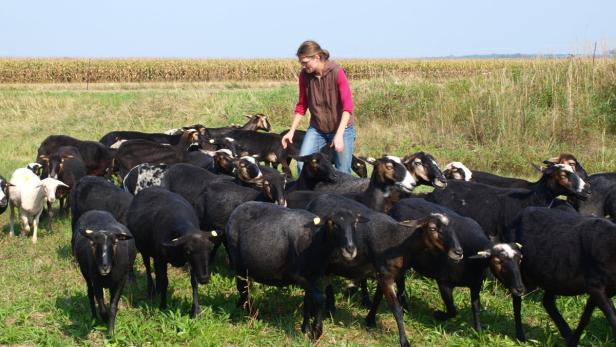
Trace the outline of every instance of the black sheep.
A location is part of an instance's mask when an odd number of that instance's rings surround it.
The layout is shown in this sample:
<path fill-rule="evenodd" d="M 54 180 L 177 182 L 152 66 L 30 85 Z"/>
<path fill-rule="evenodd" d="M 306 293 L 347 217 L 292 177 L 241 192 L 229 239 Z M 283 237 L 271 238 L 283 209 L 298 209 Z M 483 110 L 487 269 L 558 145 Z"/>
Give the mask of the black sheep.
<path fill-rule="evenodd" d="M 433 191 L 425 200 L 439 204 L 453 210 L 459 214 L 476 220 L 488 236 L 497 238 L 501 240 L 506 228 L 511 222 L 517 213 L 527 206 L 546 206 L 559 195 L 576 196 L 583 199 L 589 196 L 588 185 L 568 166 L 558 164 L 547 167 L 543 170 L 543 174 L 540 180 L 532 185 L 531 189 L 514 189 L 500 188 L 478 183 L 451 180 L 445 189 Z"/>
<path fill-rule="evenodd" d="M 118 303 L 127 279 L 134 263 L 136 255 L 135 243 L 128 229 L 120 223 L 109 213 L 105 211 L 94 210 L 84 213 L 73 227 L 72 244 L 72 250 L 87 285 L 87 292 L 93 319 L 97 318 L 95 299 L 98 306 L 99 312 L 102 319 L 108 321 L 108 333 L 113 336 Z M 110 301 L 109 310 L 105 307 L 103 289 L 107 287 L 110 291 Z"/>
<path fill-rule="evenodd" d="M 562 337 L 568 340 L 568 345 L 573 346 L 577 345 L 582 332 L 589 321 L 595 307 L 600 307 L 616 337 L 616 310 L 610 298 L 616 293 L 616 225 L 607 219 L 581 216 L 565 210 L 534 207 L 530 207 L 523 210 L 514 220 L 506 235 L 507 239 L 522 244 L 523 259 L 521 266 L 522 274 L 526 287 L 530 290 L 538 287 L 544 289 L 543 305 L 557 327 Z M 576 330 L 572 331 L 558 310 L 555 304 L 556 296 L 572 296 L 582 294 L 590 294 Z M 521 298 L 513 296 L 513 303 L 517 339 L 525 340 L 521 322 Z"/>
<path fill-rule="evenodd" d="M 399 201 L 390 212 L 390 216 L 399 221 L 424 218 L 433 213 L 439 213 L 445 215 L 450 220 L 449 227 L 456 235 L 466 257 L 459 261 L 452 261 L 425 239 L 425 248 L 418 248 L 411 259 L 409 265 L 421 275 L 435 279 L 439 287 L 439 291 L 444 302 L 446 311 L 434 311 L 434 317 L 440 320 L 445 320 L 456 316 L 456 310 L 452 294 L 455 287 L 466 287 L 470 289 L 471 304 L 475 330 L 481 331 L 481 325 L 479 317 L 480 305 L 480 292 L 485 275 L 485 270 L 489 266 L 497 279 L 510 291 L 512 295 L 521 296 L 525 290 L 522 281 L 519 268 L 519 263 L 521 259 L 519 246 L 515 244 L 493 244 L 488 238 L 478 224 L 470 218 L 461 216 L 446 208 L 418 198 L 410 198 Z M 404 303 L 404 277 L 398 281 L 398 295 Z"/>
<path fill-rule="evenodd" d="M 217 236 L 200 230 L 198 218 L 190 204 L 179 195 L 158 187 L 150 187 L 137 194 L 130 205 L 128 215 L 128 226 L 134 237 L 137 248 L 142 255 L 147 275 L 148 293 L 152 298 L 156 291 L 160 296 L 160 309 L 167 309 L 167 289 L 168 285 L 167 268 L 168 262 L 175 267 L 181 267 L 189 262 L 191 269 L 191 280 L 193 299 L 191 317 L 195 317 L 200 311 L 198 300 L 198 284 L 208 284 L 210 275 L 209 262 L 210 255 L 213 245 L 211 238 Z M 152 281 L 150 258 L 154 258 L 154 267 L 156 278 L 156 287 Z"/>
<path fill-rule="evenodd" d="M 132 201 L 133 197 L 131 194 L 119 188 L 112 183 L 101 177 L 93 176 L 85 176 L 78 181 L 76 186 L 71 191 L 71 195 L 70 200 L 72 225 L 74 225 L 78 218 L 84 213 L 90 210 L 102 210 L 110 212 L 116 220 L 125 225 L 127 224 L 127 214 L 128 208 Z"/>
<path fill-rule="evenodd" d="M 460 260 L 462 256 L 462 250 L 455 237 L 450 237 L 451 233 L 448 229 L 448 219 L 439 213 L 420 220 L 407 221 L 399 223 L 388 215 L 370 210 L 364 205 L 356 201 L 334 194 L 323 194 L 314 199 L 307 207 L 309 211 L 319 215 L 326 215 L 331 209 L 342 208 L 368 219 L 366 223 L 358 224 L 355 237 L 356 241 L 357 253 L 355 259 L 351 262 L 335 254 L 331 258 L 326 272 L 355 280 L 363 280 L 375 274 L 378 282 L 377 291 L 371 310 L 366 318 L 367 326 L 376 326 L 376 312 L 381 299 L 384 294 L 396 320 L 401 346 L 409 346 L 404 328 L 402 310 L 395 293 L 394 288 L 398 279 L 403 276 L 413 255 L 413 249 L 422 246 L 424 238 L 429 238 L 431 243 L 440 243 L 443 247 L 442 252 L 454 260 Z M 327 302 L 330 309 L 333 304 L 333 292 L 328 288 L 327 297 Z"/>
<path fill-rule="evenodd" d="M 309 212 L 300 210 L 290 210 L 273 204 L 260 202 L 246 202 L 235 209 L 229 219 L 225 233 L 226 247 L 232 267 L 236 270 L 237 288 L 240 294 L 238 306 L 250 308 L 249 294 L 246 281 L 248 277 L 262 284 L 281 286 L 295 284 L 301 286 L 305 291 L 302 329 L 304 333 L 309 327 L 309 318 L 314 318 L 311 330 L 312 337 L 316 339 L 322 334 L 322 323 L 321 310 L 322 298 L 315 282 L 324 274 L 329 256 L 335 249 L 340 249 L 351 260 L 356 252 L 354 238 L 354 225 L 359 221 L 355 215 L 347 211 L 337 211 L 322 218 L 323 222 L 315 215 Z"/>

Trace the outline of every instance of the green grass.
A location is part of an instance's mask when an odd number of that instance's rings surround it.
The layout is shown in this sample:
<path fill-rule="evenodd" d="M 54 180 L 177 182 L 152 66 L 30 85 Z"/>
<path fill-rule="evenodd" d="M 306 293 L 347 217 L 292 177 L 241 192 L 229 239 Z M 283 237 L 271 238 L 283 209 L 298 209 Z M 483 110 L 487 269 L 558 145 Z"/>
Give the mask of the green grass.
<path fill-rule="evenodd" d="M 590 172 L 615 171 L 616 155 L 609 150 L 615 142 L 616 90 L 613 86 L 614 66 L 609 64 L 596 71 L 593 82 L 585 66 L 573 66 L 570 88 L 566 81 L 571 72 L 548 66 L 533 66 L 510 73 L 450 79 L 391 78 L 351 82 L 355 98 L 358 135 L 356 153 L 375 156 L 386 153 L 402 155 L 422 150 L 432 153 L 442 165 L 456 159 L 474 168 L 530 178 L 537 176 L 528 165 L 567 151 L 573 152 Z M 136 261 L 137 282 L 126 287 L 117 318 L 115 339 L 107 338 L 105 324 L 91 319 L 84 282 L 70 254 L 70 227 L 68 219 L 57 220 L 51 233 L 43 226 L 36 245 L 20 237 L 8 237 L 8 211 L 0 216 L 0 344 L 19 345 L 306 345 L 313 343 L 300 332 L 302 296 L 300 288 L 279 289 L 255 284 L 252 290 L 258 315 L 251 318 L 235 307 L 237 296 L 234 280 L 220 251 L 210 284 L 201 288 L 200 297 L 203 313 L 195 319 L 189 318 L 191 296 L 188 274 L 183 268 L 170 270 L 169 310 L 159 311 L 158 300 L 150 301 L 145 294 L 145 280 L 141 260 Z M 0 85 L 0 174 L 8 178 L 14 169 L 34 160 L 38 145 L 49 134 L 65 134 L 95 141 L 110 130 L 158 131 L 199 122 L 213 127 L 242 122 L 246 113 L 262 112 L 270 116 L 276 132 L 288 128 L 297 91 L 294 82 L 219 82 L 215 83 L 89 84 L 78 84 Z M 457 288 L 455 298 L 460 315 L 446 323 L 433 320 L 431 310 L 443 308 L 435 282 L 410 275 L 406 283 L 411 296 L 411 312 L 405 315 L 405 327 L 412 344 L 440 346 L 515 345 L 510 295 L 492 280 L 486 281 L 482 294 L 482 334 L 473 332 L 468 290 Z M 389 346 L 398 344 L 395 320 L 384 303 L 377 317 L 377 329 L 367 329 L 363 321 L 367 312 L 356 300 L 337 293 L 338 313 L 325 321 L 323 337 L 316 344 L 330 346 Z M 529 345 L 563 345 L 563 341 L 541 305 L 541 293 L 533 293 L 524 299 L 523 316 Z M 596 311 L 581 341 L 587 346 L 613 343 L 611 331 L 602 313 Z M 586 297 L 560 298 L 558 304 L 570 325 L 576 325 Z"/>

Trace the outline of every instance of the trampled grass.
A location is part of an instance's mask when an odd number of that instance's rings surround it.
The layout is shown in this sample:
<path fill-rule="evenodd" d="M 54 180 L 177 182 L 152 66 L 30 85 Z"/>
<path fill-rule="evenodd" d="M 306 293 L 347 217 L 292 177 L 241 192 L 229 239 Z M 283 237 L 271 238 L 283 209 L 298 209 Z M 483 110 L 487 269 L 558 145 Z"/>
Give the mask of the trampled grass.
<path fill-rule="evenodd" d="M 376 156 L 385 153 L 403 155 L 422 150 L 432 153 L 442 165 L 453 160 L 463 161 L 473 168 L 530 178 L 537 177 L 529 166 L 565 150 L 574 153 L 590 172 L 616 170 L 616 156 L 611 150 L 616 140 L 616 65 L 613 61 L 587 62 L 531 61 L 514 68 L 493 68 L 467 63 L 485 73 L 432 77 L 429 63 L 425 75 L 394 75 L 365 80 L 351 80 L 356 106 L 358 140 L 355 152 Z M 277 345 L 312 345 L 300 331 L 302 292 L 297 288 L 278 289 L 255 284 L 252 292 L 259 315 L 251 318 L 235 307 L 237 296 L 233 276 L 226 266 L 224 252 L 219 252 L 211 283 L 199 290 L 203 313 L 196 319 L 190 319 L 190 282 L 184 269 L 171 269 L 169 310 L 159 311 L 157 301 L 146 299 L 144 270 L 139 258 L 136 264 L 137 282 L 125 289 L 118 314 L 115 339 L 107 338 L 105 324 L 90 318 L 85 285 L 70 253 L 70 226 L 67 218 L 59 220 L 51 233 L 43 226 L 36 246 L 27 239 L 8 237 L 8 210 L 0 218 L 0 344 L 19 345 Z M 110 130 L 160 131 L 197 122 L 213 127 L 243 122 L 243 114 L 262 112 L 270 117 L 276 132 L 288 127 L 297 92 L 294 81 L 223 81 L 215 82 L 183 82 L 68 84 L 0 84 L 0 174 L 8 178 L 14 169 L 34 160 L 38 145 L 49 134 L 64 134 L 95 141 Z M 414 344 L 436 346 L 515 345 L 509 294 L 492 280 L 486 281 L 482 294 L 484 332 L 473 332 L 468 290 L 457 288 L 455 297 L 460 315 L 446 323 L 432 319 L 432 309 L 443 308 L 435 282 L 410 275 L 407 282 L 412 310 L 404 316 L 407 334 Z M 339 293 L 337 313 L 325 321 L 324 336 L 315 344 L 327 346 L 389 346 L 398 344 L 395 320 L 384 302 L 379 312 L 377 329 L 367 329 L 363 321 L 367 312 L 358 302 Z M 529 345 L 563 345 L 563 341 L 541 305 L 541 293 L 533 293 L 524 299 L 523 316 Z M 603 313 L 596 312 L 581 342 L 585 345 L 602 345 L 614 342 Z M 586 297 L 560 298 L 558 304 L 570 325 L 576 325 Z M 458 63 L 441 68 L 454 71 L 464 64 Z"/>

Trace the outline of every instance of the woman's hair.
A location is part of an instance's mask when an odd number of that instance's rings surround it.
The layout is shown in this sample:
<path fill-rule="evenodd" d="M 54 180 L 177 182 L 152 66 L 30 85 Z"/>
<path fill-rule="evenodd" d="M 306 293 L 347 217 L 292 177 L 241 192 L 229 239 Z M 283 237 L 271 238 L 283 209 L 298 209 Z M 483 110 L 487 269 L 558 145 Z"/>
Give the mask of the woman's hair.
<path fill-rule="evenodd" d="M 297 51 L 296 56 L 301 59 L 303 57 L 311 57 L 316 55 L 320 56 L 322 61 L 327 61 L 329 58 L 329 52 L 326 50 L 321 48 L 317 42 L 311 40 L 307 40 L 302 43 L 299 47 Z"/>

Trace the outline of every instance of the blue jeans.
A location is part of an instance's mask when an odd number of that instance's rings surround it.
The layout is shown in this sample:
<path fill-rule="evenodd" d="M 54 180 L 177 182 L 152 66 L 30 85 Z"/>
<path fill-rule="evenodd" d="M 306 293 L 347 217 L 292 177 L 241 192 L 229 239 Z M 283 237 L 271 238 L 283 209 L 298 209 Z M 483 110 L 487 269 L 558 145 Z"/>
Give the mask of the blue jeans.
<path fill-rule="evenodd" d="M 334 151 L 334 163 L 337 170 L 346 173 L 351 174 L 352 164 L 351 166 L 353 149 L 356 134 L 353 126 L 349 126 L 345 130 L 343 135 L 344 149 L 342 152 L 338 152 Z M 302 156 L 308 155 L 319 151 L 322 147 L 331 145 L 336 132 L 328 133 L 323 133 L 310 126 L 307 130 L 300 151 L 299 155 Z M 297 162 L 298 174 L 302 172 L 303 162 Z"/>

